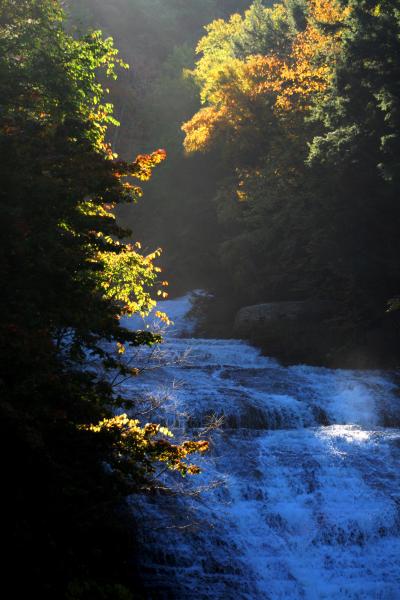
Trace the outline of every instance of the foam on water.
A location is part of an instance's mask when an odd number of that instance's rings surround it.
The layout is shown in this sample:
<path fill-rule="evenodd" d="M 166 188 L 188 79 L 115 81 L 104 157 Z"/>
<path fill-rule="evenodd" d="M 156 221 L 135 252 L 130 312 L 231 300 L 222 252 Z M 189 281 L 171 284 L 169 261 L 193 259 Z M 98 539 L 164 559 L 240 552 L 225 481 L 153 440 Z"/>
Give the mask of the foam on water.
<path fill-rule="evenodd" d="M 385 426 L 400 424 L 400 405 L 394 381 L 386 373 L 333 370 L 305 366 L 283 367 L 273 359 L 262 357 L 256 349 L 241 341 L 190 339 L 194 323 L 185 323 L 185 314 L 190 306 L 190 298 L 166 302 L 164 308 L 178 324 L 168 336 L 161 352 L 146 356 L 149 365 L 156 366 L 133 383 L 132 394 L 168 396 L 165 412 L 159 408 L 160 416 L 194 435 L 211 414 L 224 417 L 223 429 L 214 435 L 211 452 L 201 459 L 203 474 L 186 482 L 180 496 L 159 495 L 141 500 L 140 521 L 146 523 L 142 533 L 145 552 L 142 563 L 150 598 L 222 600 L 239 599 L 358 599 L 398 600 L 400 596 L 400 429 Z M 204 489 L 200 495 L 195 493 L 198 486 Z"/>

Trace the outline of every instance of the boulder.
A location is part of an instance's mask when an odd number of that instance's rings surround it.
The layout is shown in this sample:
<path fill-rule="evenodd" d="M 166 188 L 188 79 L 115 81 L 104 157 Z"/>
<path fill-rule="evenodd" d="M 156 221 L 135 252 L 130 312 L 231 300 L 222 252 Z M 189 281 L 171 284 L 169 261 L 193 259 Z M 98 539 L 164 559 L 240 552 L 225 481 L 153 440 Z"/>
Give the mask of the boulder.
<path fill-rule="evenodd" d="M 332 305 L 326 302 L 310 300 L 303 301 L 286 301 L 258 304 L 241 308 L 236 315 L 234 325 L 234 331 L 235 335 L 246 338 L 261 334 L 279 330 L 294 329 L 320 321 L 333 312 Z"/>
<path fill-rule="evenodd" d="M 233 332 L 236 337 L 248 340 L 260 348 L 264 354 L 274 357 L 286 364 L 296 364 L 301 363 L 338 368 L 362 369 L 399 367 L 399 344 L 400 318 L 398 313 L 389 314 L 382 312 L 381 319 L 376 319 L 373 325 L 367 323 L 356 326 L 351 319 L 341 321 L 334 318 L 343 314 L 343 306 L 331 302 L 310 299 L 302 301 L 287 301 L 266 303 L 243 307 L 237 313 L 234 321 Z"/>

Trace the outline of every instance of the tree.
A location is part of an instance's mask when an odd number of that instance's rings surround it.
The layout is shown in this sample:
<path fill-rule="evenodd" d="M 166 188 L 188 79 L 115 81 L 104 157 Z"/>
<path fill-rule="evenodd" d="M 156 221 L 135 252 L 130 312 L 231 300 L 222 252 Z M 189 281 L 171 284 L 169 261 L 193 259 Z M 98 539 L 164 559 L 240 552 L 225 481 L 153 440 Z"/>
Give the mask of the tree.
<path fill-rule="evenodd" d="M 239 302 L 263 301 L 267 298 L 276 299 L 307 294 L 315 285 L 316 272 L 307 271 L 311 217 L 316 190 L 312 187 L 305 163 L 308 151 L 307 143 L 316 132 L 315 125 L 310 123 L 308 118 L 315 99 L 326 95 L 332 79 L 334 62 L 340 51 L 341 27 L 348 13 L 333 2 L 281 3 L 269 8 L 256 1 L 243 16 L 233 15 L 229 21 L 216 21 L 207 27 L 207 35 L 200 41 L 197 49 L 200 56 L 192 75 L 200 90 L 200 96 L 204 106 L 183 127 L 187 152 L 218 150 L 231 173 L 230 180 L 225 180 L 218 197 L 221 218 L 228 228 L 227 237 L 219 249 L 224 272 L 232 273 L 234 293 Z M 295 242 L 289 232 L 296 232 Z"/>
<path fill-rule="evenodd" d="M 399 171 L 399 110 L 400 82 L 398 62 L 394 58 L 399 50 L 398 32 L 400 27 L 398 2 L 350 2 L 347 9 L 350 15 L 344 35 L 342 56 L 336 67 L 336 77 L 330 93 L 323 104 L 317 105 L 316 116 L 320 117 L 325 127 L 324 134 L 315 138 L 310 151 L 310 162 L 329 162 L 340 168 L 340 164 L 352 162 L 353 165 L 361 165 L 374 172 L 377 168 L 385 180 L 396 182 Z"/>
<path fill-rule="evenodd" d="M 399 277 L 397 261 L 399 211 L 397 206 L 399 73 L 398 68 L 398 8 L 396 3 L 340 2 L 333 0 L 286 1 L 269 8 L 256 1 L 243 16 L 233 15 L 228 21 L 218 20 L 207 26 L 207 34 L 198 44 L 199 58 L 191 75 L 198 86 L 203 107 L 183 126 L 186 152 L 213 152 L 225 166 L 225 176 L 219 185 L 218 202 L 224 237 L 219 246 L 221 270 L 230 283 L 223 292 L 225 301 L 232 296 L 237 306 L 258 302 L 321 297 L 337 305 L 331 321 L 332 347 L 341 346 L 338 354 L 344 355 L 348 346 L 362 346 L 361 354 L 383 355 L 393 347 L 386 332 L 387 350 L 373 348 L 366 351 L 368 337 L 378 337 L 383 328 L 385 301 L 396 294 Z"/>
<path fill-rule="evenodd" d="M 54 0 L 0 0 L 0 144 L 2 179 L 0 198 L 3 220 L 0 271 L 4 284 L 0 300 L 0 371 L 3 456 L 7 456 L 6 471 L 8 477 L 5 495 L 8 506 L 10 568 L 24 569 L 24 579 L 15 579 L 15 594 L 23 593 L 24 581 L 42 598 L 130 598 L 134 587 L 128 576 L 126 544 L 117 521 L 125 495 L 139 488 L 154 472 L 158 461 L 184 474 L 199 470 L 186 459 L 192 453 L 205 451 L 207 443 L 187 441 L 180 444 L 170 443 L 170 432 L 156 424 L 141 425 L 126 415 L 125 399 L 115 396 L 108 372 L 128 373 L 121 356 L 124 345 L 155 344 L 160 338 L 147 331 L 129 331 L 120 326 L 120 316 L 137 312 L 147 313 L 155 304 L 150 291 L 155 284 L 163 295 L 163 282 L 157 283 L 159 268 L 154 265 L 158 252 L 143 256 L 137 247 L 122 242 L 128 232 L 117 226 L 113 209 L 117 204 L 137 201 L 143 191 L 134 181 L 148 181 L 154 167 L 166 158 L 163 150 L 137 156 L 133 161 L 119 160 L 105 139 L 108 125 L 117 124 L 98 76 L 116 78 L 115 68 L 126 68 L 111 40 L 95 30 L 78 39 L 66 33 L 63 27 L 63 11 Z M 103 366 L 103 376 L 87 361 Z M 121 547 L 121 555 L 113 556 L 115 543 Z"/>
<path fill-rule="evenodd" d="M 342 51 L 336 65 L 334 78 L 328 94 L 314 105 L 313 115 L 322 132 L 312 139 L 308 161 L 324 178 L 334 179 L 336 188 L 336 221 L 339 225 L 342 249 L 348 256 L 347 274 L 349 301 L 357 318 L 375 322 L 382 317 L 386 301 L 398 291 L 400 273 L 397 258 L 399 249 L 398 242 L 399 213 L 398 202 L 399 180 L 399 126 L 400 74 L 398 62 L 400 22 L 398 2 L 357 2 L 349 1 L 347 8 L 349 14 L 343 34 Z"/>
<path fill-rule="evenodd" d="M 117 38 L 119 46 L 132 68 L 120 76 L 116 85 L 111 85 L 117 115 L 122 124 L 121 129 L 113 132 L 113 144 L 121 156 L 126 157 L 143 150 L 149 150 L 160 145 L 168 150 L 168 160 L 154 175 L 146 188 L 146 197 L 133 213 L 127 205 L 118 208 L 118 220 L 133 231 L 132 241 L 139 239 L 144 248 L 163 247 L 162 263 L 172 293 L 182 293 L 197 286 L 206 286 L 218 277 L 216 273 L 218 266 L 213 258 L 220 233 L 213 200 L 215 188 L 217 161 L 211 156 L 186 156 L 182 149 L 182 122 L 188 120 L 200 107 L 194 82 L 184 76 L 183 70 L 193 69 L 195 56 L 194 45 L 203 32 L 203 26 L 216 18 L 227 17 L 234 11 L 245 8 L 249 3 L 244 0 L 185 0 L 113 0 L 103 3 L 92 0 L 68 0 L 67 4 L 73 8 L 72 17 L 85 8 L 91 14 L 86 23 L 99 27 Z"/>

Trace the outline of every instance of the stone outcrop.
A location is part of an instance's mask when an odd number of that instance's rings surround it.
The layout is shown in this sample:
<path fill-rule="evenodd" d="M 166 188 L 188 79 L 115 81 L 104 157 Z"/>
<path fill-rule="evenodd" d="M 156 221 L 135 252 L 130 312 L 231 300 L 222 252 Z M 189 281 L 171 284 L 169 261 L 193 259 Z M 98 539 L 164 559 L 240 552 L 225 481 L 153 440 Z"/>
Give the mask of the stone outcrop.
<path fill-rule="evenodd" d="M 234 324 L 234 335 L 242 339 L 246 339 L 259 346 L 267 355 L 275 357 L 287 364 L 299 363 L 318 364 L 328 365 L 331 361 L 331 352 L 336 342 L 332 339 L 332 327 L 329 321 L 336 312 L 336 308 L 332 303 L 315 300 L 307 300 L 303 301 L 286 301 L 260 304 L 244 307 L 237 312 Z"/>
<path fill-rule="evenodd" d="M 267 303 L 243 307 L 237 312 L 234 322 L 233 332 L 235 336 L 247 340 L 260 347 L 266 355 L 275 357 L 287 364 L 301 363 L 328 366 L 336 368 L 378 368 L 399 367 L 398 356 L 400 322 L 398 313 L 388 314 L 383 311 L 381 318 L 368 326 L 356 328 L 351 321 L 347 322 L 350 333 L 346 329 L 346 322 L 342 322 L 339 327 L 337 318 L 343 308 L 330 302 L 306 300 L 304 301 L 287 301 Z"/>
<path fill-rule="evenodd" d="M 286 301 L 260 304 L 244 307 L 238 311 L 234 324 L 234 334 L 240 337 L 253 337 L 254 335 L 267 334 L 277 330 L 292 329 L 301 329 L 306 325 L 320 321 L 333 312 L 333 308 L 331 304 L 326 302 L 306 300 L 307 301 Z"/>

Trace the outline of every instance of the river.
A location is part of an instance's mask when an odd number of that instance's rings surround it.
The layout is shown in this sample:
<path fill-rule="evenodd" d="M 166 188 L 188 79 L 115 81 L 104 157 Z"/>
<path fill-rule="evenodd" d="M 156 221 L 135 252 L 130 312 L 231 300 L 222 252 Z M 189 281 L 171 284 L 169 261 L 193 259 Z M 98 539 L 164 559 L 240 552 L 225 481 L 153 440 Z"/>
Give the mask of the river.
<path fill-rule="evenodd" d="M 298 366 L 284 367 L 273 359 L 261 356 L 256 348 L 237 340 L 197 339 L 192 337 L 192 323 L 185 316 L 190 306 L 189 298 L 165 301 L 162 307 L 175 321 L 159 354 L 146 358 L 149 369 L 131 384 L 134 392 L 164 406 L 156 410 L 179 432 L 190 437 L 206 426 L 211 415 L 224 418 L 222 429 L 213 433 L 210 452 L 201 460 L 202 474 L 180 482 L 176 476 L 163 476 L 172 488 L 171 494 L 160 493 L 132 501 L 141 531 L 144 550 L 141 563 L 150 599 L 196 600 L 400 599 L 400 398 L 394 374 L 375 371 L 366 372 Z"/>

